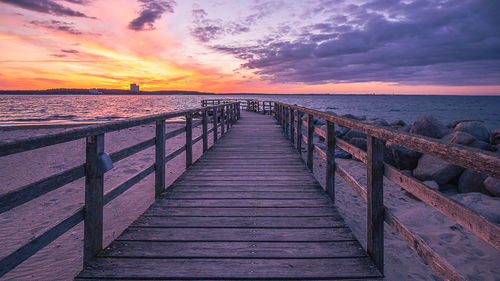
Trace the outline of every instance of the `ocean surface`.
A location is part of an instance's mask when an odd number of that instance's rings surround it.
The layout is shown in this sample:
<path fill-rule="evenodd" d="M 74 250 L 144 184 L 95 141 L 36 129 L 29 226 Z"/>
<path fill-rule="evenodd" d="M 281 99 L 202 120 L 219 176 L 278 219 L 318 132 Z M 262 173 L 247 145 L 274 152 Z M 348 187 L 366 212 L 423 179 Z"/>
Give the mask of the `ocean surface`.
<path fill-rule="evenodd" d="M 114 96 L 106 95 L 99 96 L 81 95 L 10 95 L 0 95 L 0 126 L 94 123 L 148 115 L 169 111 L 197 107 L 202 99 L 227 99 L 231 98 L 248 99 L 274 100 L 324 111 L 332 111 L 340 115 L 345 114 L 364 115 L 368 118 L 382 118 L 390 122 L 400 119 L 408 123 L 415 121 L 421 116 L 430 114 L 446 124 L 455 120 L 468 119 L 483 120 L 490 129 L 500 128 L 500 96 L 420 96 L 386 95 L 223 95 L 219 96 L 209 95 L 118 95 Z"/>

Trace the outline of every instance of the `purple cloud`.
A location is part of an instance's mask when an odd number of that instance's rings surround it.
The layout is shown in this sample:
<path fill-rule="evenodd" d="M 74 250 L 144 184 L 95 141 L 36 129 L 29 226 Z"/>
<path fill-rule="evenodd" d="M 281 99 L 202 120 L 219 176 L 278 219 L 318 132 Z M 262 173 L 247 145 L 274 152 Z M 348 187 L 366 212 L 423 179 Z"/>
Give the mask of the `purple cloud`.
<path fill-rule="evenodd" d="M 174 0 L 138 0 L 142 3 L 141 6 L 142 9 L 139 16 L 130 22 L 128 28 L 136 31 L 153 30 L 155 29 L 154 22 L 160 18 L 165 13 L 171 13 L 175 12 L 173 7 L 177 4 Z"/>
<path fill-rule="evenodd" d="M 25 9 L 42 13 L 50 14 L 59 16 L 82 17 L 89 17 L 83 13 L 73 10 L 58 3 L 54 1 L 50 0 L 0 0 L 0 2 L 9 4 Z M 69 2 L 78 3 L 78 1 L 81 5 L 84 1 L 72 0 L 66 0 Z"/>
<path fill-rule="evenodd" d="M 59 20 L 42 21 L 34 20 L 29 23 L 31 24 L 49 29 L 61 31 L 74 35 L 79 35 L 83 34 L 83 32 L 73 27 L 74 24 L 70 22 L 58 21 Z"/>
<path fill-rule="evenodd" d="M 339 1 L 332 1 L 331 7 L 324 5 L 313 10 L 329 19 L 325 22 L 305 26 L 292 41 L 289 36 L 270 40 L 261 40 L 258 44 L 242 45 L 213 45 L 212 48 L 220 52 L 231 54 L 246 61 L 241 67 L 253 70 L 264 79 L 277 82 L 328 83 L 363 82 L 377 81 L 407 84 L 458 85 L 498 85 L 500 81 L 500 19 L 495 11 L 500 11 L 500 2 L 483 0 L 449 1 L 430 1 L 423 0 L 405 1 L 394 0 L 390 1 L 367 1 L 365 5 L 343 4 Z M 339 10 L 345 15 L 339 16 Z"/>

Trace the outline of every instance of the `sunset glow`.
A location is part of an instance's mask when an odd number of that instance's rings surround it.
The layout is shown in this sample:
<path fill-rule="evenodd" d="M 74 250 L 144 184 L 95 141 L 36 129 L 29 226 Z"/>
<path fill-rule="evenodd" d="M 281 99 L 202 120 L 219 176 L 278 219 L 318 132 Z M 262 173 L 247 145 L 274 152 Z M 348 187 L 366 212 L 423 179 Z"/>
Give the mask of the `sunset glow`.
<path fill-rule="evenodd" d="M 500 28 L 498 19 L 488 11 L 495 11 L 496 1 L 460 1 L 461 3 L 437 5 L 411 1 L 377 6 L 366 1 L 276 1 L 150 1 L 140 0 L 22 1 L 0 0 L 0 90 L 64 88 L 105 88 L 128 89 L 130 83 L 138 83 L 143 91 L 166 90 L 186 90 L 221 93 L 238 92 L 263 93 L 460 94 L 500 94 Z M 461 11 L 476 11 L 465 16 L 461 15 Z M 422 19 L 421 14 L 429 15 Z"/>

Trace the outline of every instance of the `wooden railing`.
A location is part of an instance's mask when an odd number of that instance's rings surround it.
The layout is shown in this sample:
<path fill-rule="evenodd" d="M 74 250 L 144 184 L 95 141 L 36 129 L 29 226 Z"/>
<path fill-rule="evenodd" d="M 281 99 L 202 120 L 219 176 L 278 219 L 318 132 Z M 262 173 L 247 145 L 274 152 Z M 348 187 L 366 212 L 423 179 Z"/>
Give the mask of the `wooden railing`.
<path fill-rule="evenodd" d="M 462 226 L 498 250 L 500 250 L 500 227 L 467 207 L 441 193 L 430 188 L 417 179 L 407 175 L 395 167 L 383 162 L 384 142 L 389 141 L 400 146 L 426 154 L 495 178 L 500 178 L 500 158 L 496 155 L 477 149 L 449 143 L 423 136 L 402 132 L 379 126 L 367 124 L 353 119 L 331 115 L 324 112 L 278 102 L 272 102 L 274 110 L 269 113 L 274 115 L 278 122 L 283 128 L 285 134 L 297 148 L 298 152 L 302 154 L 302 142 L 306 145 L 306 163 L 309 168 L 313 169 L 313 153 L 316 152 L 326 163 L 325 190 L 333 201 L 335 200 L 335 173 L 342 177 L 361 197 L 367 204 L 367 251 L 382 273 L 384 269 L 384 221 L 439 275 L 446 280 L 467 280 L 455 268 L 446 261 L 419 237 L 401 223 L 383 203 L 383 181 L 384 177 L 395 183 L 416 197 Z M 342 149 L 367 165 L 367 184 L 366 189 L 343 168 L 335 162 L 335 147 Z M 335 124 L 367 134 L 367 150 L 365 151 L 334 136 Z M 314 133 L 324 138 L 326 152 L 313 143 Z M 260 112 L 254 108 L 262 108 L 267 101 L 252 101 L 249 110 Z M 326 131 L 314 126 L 313 118 L 323 119 L 326 123 Z M 302 133 L 302 125 L 308 129 L 305 137 Z M 307 113 L 307 122 L 301 119 Z"/>
<path fill-rule="evenodd" d="M 80 139 L 86 138 L 86 162 L 78 166 L 0 195 L 0 213 L 3 213 L 85 176 L 85 204 L 67 218 L 0 260 L 0 278 L 8 272 L 82 221 L 84 221 L 84 250 L 83 263 L 86 264 L 102 250 L 103 232 L 103 206 L 110 202 L 150 174 L 155 172 L 155 198 L 165 191 L 165 164 L 185 151 L 186 159 L 186 169 L 193 163 L 193 145 L 201 140 L 203 144 L 203 153 L 208 149 L 208 135 L 212 132 L 215 144 L 218 138 L 218 127 L 223 135 L 239 117 L 240 102 L 228 102 L 218 105 L 135 118 L 82 128 L 73 129 L 59 133 L 12 141 L 0 144 L 0 157 Z M 105 194 L 103 192 L 103 176 L 105 171 L 103 166 L 109 166 L 113 162 L 119 161 L 155 145 L 155 162 L 134 176 Z M 104 134 L 114 131 L 152 123 L 156 125 L 156 137 L 112 153 L 108 155 L 104 153 Z M 168 155 L 165 155 L 165 141 L 185 132 L 186 140 L 185 145 Z M 185 117 L 185 127 L 169 132 L 165 132 L 165 120 L 179 117 Z M 193 139 L 192 129 L 202 125 L 202 134 L 198 137 Z M 213 127 L 208 130 L 208 118 L 209 112 L 213 118 Z M 193 122 L 194 116 L 201 116 L 201 121 Z"/>

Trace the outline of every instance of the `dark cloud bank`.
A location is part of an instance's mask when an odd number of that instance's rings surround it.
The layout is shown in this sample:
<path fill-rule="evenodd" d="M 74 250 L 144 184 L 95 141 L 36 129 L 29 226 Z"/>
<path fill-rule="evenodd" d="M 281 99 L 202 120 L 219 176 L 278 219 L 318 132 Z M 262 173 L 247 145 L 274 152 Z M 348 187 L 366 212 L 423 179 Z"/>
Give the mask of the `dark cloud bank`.
<path fill-rule="evenodd" d="M 0 2 L 7 3 L 21 8 L 38 12 L 60 16 L 79 17 L 89 17 L 83 13 L 74 10 L 63 5 L 58 3 L 58 1 L 48 0 L 0 0 Z M 78 4 L 85 4 L 89 2 L 88 0 L 64 0 L 67 2 Z"/>
<path fill-rule="evenodd" d="M 370 1 L 362 5 L 346 4 L 340 5 L 343 1 L 324 1 L 310 16 L 331 14 L 330 19 L 322 23 L 302 27 L 295 41 L 287 41 L 280 39 L 284 34 L 277 34 L 251 46 L 217 45 L 211 47 L 220 52 L 231 54 L 246 61 L 241 67 L 254 70 L 264 78 L 275 82 L 332 83 L 378 81 L 404 84 L 457 85 L 500 85 L 500 77 L 500 1 L 483 0 L 445 1 L 434 1 L 418 0 L 405 4 L 409 1 Z M 206 21 L 207 25 L 198 25 L 193 33 L 200 41 L 207 42 L 216 37 L 224 28 Z M 278 29 L 288 33 L 291 26 L 282 26 Z M 336 8 L 342 6 L 341 12 Z"/>
<path fill-rule="evenodd" d="M 140 31 L 147 30 L 151 30 L 155 29 L 154 22 L 160 18 L 165 13 L 173 13 L 176 2 L 173 0 L 139 0 L 142 9 L 139 16 L 130 22 L 128 27 L 133 30 Z"/>

